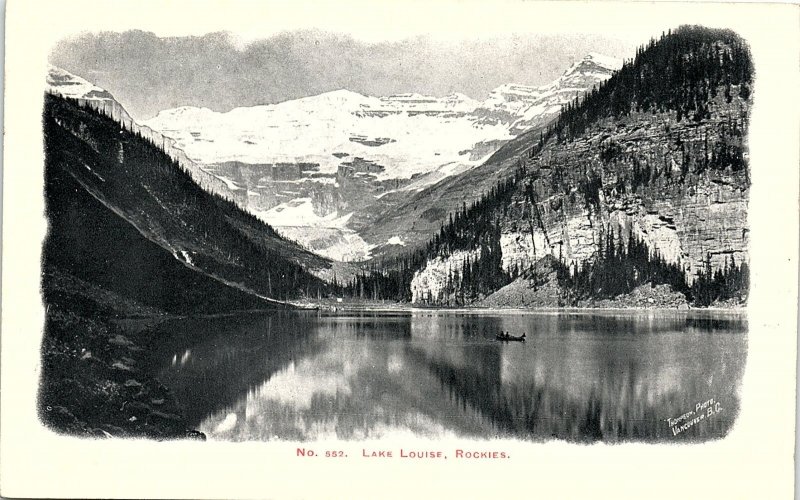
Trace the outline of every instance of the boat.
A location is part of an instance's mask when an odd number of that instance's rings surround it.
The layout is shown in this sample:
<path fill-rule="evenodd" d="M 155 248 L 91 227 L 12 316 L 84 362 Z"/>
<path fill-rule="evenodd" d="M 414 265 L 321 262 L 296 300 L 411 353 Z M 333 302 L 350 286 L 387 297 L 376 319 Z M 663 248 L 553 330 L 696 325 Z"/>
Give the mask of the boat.
<path fill-rule="evenodd" d="M 504 333 L 500 334 L 496 334 L 496 339 L 499 341 L 517 341 L 524 342 L 525 340 L 526 334 L 524 333 L 520 336 L 515 336 L 511 335 L 508 333 Z"/>

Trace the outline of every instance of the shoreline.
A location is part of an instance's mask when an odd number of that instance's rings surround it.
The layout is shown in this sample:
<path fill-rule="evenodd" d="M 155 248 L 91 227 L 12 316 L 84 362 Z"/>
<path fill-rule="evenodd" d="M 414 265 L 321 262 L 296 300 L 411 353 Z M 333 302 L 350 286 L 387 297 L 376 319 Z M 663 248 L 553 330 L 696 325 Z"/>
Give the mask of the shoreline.
<path fill-rule="evenodd" d="M 718 307 L 679 309 L 675 307 L 547 307 L 525 308 L 472 306 L 455 308 L 421 307 L 408 303 L 370 303 L 302 304 L 313 308 L 266 308 L 213 313 L 172 314 L 141 307 L 116 307 L 103 314 L 89 314 L 74 307 L 80 296 L 73 293 L 69 298 L 57 295 L 45 300 L 47 305 L 46 324 L 41 351 L 43 370 L 37 405 L 42 422 L 57 433 L 92 438 L 143 438 L 157 440 L 206 439 L 205 435 L 187 422 L 184 406 L 170 389 L 148 368 L 148 354 L 159 349 L 162 338 L 155 328 L 164 322 L 266 314 L 286 316 L 300 312 L 331 316 L 383 314 L 436 316 L 443 315 L 582 315 L 603 314 L 646 315 L 707 313 L 746 317 L 747 307 Z M 99 303 L 92 301 L 91 312 Z"/>
<path fill-rule="evenodd" d="M 604 306 L 590 307 L 549 307 L 545 306 L 528 308 L 520 307 L 484 307 L 480 306 L 452 307 L 424 307 L 407 304 L 396 303 L 391 305 L 371 304 L 358 305 L 354 304 L 342 304 L 335 306 L 321 305 L 317 307 L 310 307 L 283 309 L 262 309 L 240 310 L 223 313 L 206 313 L 175 315 L 171 314 L 137 315 L 127 316 L 121 315 L 108 320 L 113 323 L 122 324 L 130 322 L 141 322 L 146 325 L 168 321 L 196 319 L 215 319 L 250 314 L 314 312 L 330 315 L 359 312 L 402 313 L 484 313 L 523 314 L 551 313 L 586 314 L 594 312 L 646 313 L 679 313 L 704 312 L 737 315 L 747 315 L 748 306 L 722 307 L 702 307 L 683 309 L 672 307 L 608 307 Z"/>
<path fill-rule="evenodd" d="M 609 307 L 605 306 L 589 307 L 572 306 L 568 307 L 494 307 L 473 306 L 455 307 L 428 307 L 397 303 L 392 305 L 370 304 L 341 304 L 334 306 L 321 305 L 316 311 L 332 314 L 356 312 L 432 312 L 439 313 L 444 312 L 465 313 L 555 313 L 628 312 L 678 312 L 682 313 L 697 312 L 727 313 L 736 315 L 747 314 L 748 310 L 747 305 L 728 307 L 690 307 L 686 310 L 675 307 Z"/>
<path fill-rule="evenodd" d="M 161 380 L 147 368 L 149 354 L 159 348 L 160 339 L 151 328 L 167 318 L 160 314 L 147 315 L 137 314 L 131 320 L 142 322 L 139 329 L 127 329 L 114 318 L 99 315 L 88 317 L 77 314 L 69 309 L 69 304 L 50 303 L 46 318 L 46 325 L 41 346 L 42 374 L 37 399 L 38 415 L 43 424 L 59 434 L 90 438 L 146 438 L 159 441 L 181 439 L 206 439 L 203 433 L 189 426 L 181 403 Z"/>

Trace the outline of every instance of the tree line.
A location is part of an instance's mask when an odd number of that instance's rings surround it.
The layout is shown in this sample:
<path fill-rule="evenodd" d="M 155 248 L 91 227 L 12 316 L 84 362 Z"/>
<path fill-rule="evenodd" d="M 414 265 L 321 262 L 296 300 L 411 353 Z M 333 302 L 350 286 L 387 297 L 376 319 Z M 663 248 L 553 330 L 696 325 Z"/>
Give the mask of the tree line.
<path fill-rule="evenodd" d="M 556 261 L 556 277 L 565 294 L 566 302 L 570 305 L 577 305 L 579 301 L 591 299 L 610 299 L 632 292 L 635 288 L 648 283 L 652 285 L 667 284 L 675 291 L 682 293 L 689 302 L 699 307 L 706 307 L 718 301 L 734 300 L 745 302 L 749 289 L 749 268 L 747 263 L 737 264 L 734 257 L 726 258 L 723 266 L 715 270 L 711 266 L 711 255 L 707 254 L 704 266 L 690 279 L 680 262 L 669 262 L 657 251 L 652 249 L 636 235 L 623 236 L 609 231 L 602 239 L 602 244 L 594 259 L 568 266 L 561 260 Z"/>
<path fill-rule="evenodd" d="M 651 250 L 649 246 L 635 235 L 625 236 L 608 231 L 601 239 L 601 243 L 594 259 L 568 265 L 559 260 L 556 266 L 556 276 L 559 283 L 566 291 L 568 303 L 575 305 L 578 301 L 588 299 L 610 299 L 630 292 L 637 287 L 647 283 L 654 285 L 669 284 L 674 290 L 687 294 L 689 290 L 684 270 L 679 264 L 666 261 L 657 251 Z"/>

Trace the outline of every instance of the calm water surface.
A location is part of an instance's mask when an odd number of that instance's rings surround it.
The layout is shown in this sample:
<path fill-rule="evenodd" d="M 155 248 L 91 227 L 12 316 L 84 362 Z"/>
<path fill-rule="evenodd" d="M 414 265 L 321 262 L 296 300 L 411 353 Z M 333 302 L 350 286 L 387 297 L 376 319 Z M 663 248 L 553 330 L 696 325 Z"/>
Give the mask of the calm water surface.
<path fill-rule="evenodd" d="M 366 439 L 397 435 L 476 438 L 517 437 L 529 440 L 564 439 L 576 441 L 651 441 L 706 440 L 724 436 L 731 428 L 739 408 L 738 392 L 746 356 L 746 320 L 743 314 L 703 311 L 675 312 L 474 313 L 423 311 L 396 313 L 370 313 L 332 316 L 315 313 L 274 313 L 166 322 L 157 327 L 170 335 L 171 344 L 151 361 L 151 370 L 173 390 L 185 408 L 191 423 L 213 439 L 246 440 Z M 667 420 L 681 416 L 712 397 L 717 412 L 676 435 Z M 527 343 L 502 343 L 493 339 L 497 332 L 527 333 Z"/>

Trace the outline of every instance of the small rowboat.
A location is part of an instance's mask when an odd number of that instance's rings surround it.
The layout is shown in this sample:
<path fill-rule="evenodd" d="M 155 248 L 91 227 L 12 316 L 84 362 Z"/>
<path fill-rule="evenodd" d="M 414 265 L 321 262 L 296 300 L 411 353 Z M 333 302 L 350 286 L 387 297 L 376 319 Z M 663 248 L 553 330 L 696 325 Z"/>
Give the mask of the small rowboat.
<path fill-rule="evenodd" d="M 509 334 L 503 333 L 505 334 L 497 334 L 495 338 L 499 341 L 515 341 L 524 342 L 525 340 L 526 334 L 523 333 L 521 336 L 514 336 Z"/>

